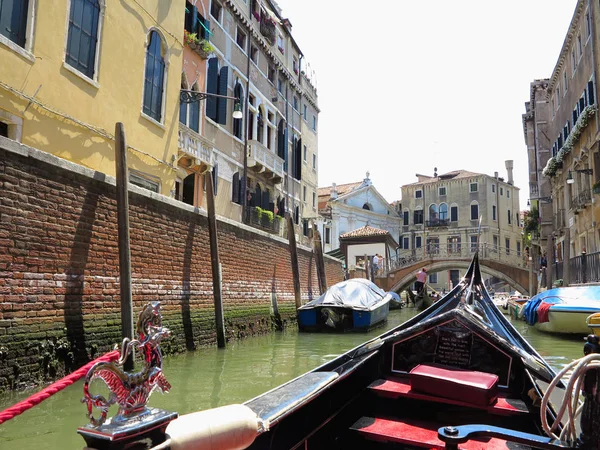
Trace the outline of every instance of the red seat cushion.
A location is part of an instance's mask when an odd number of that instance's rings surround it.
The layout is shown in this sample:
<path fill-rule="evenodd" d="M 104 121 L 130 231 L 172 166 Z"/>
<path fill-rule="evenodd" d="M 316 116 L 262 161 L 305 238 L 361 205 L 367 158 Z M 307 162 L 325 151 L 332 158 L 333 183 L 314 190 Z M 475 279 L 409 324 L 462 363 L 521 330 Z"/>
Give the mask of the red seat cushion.
<path fill-rule="evenodd" d="M 432 395 L 462 401 L 476 405 L 487 406 L 494 402 L 497 398 L 498 376 L 493 374 L 454 368 L 432 364 L 419 364 L 410 371 L 411 389 Z"/>

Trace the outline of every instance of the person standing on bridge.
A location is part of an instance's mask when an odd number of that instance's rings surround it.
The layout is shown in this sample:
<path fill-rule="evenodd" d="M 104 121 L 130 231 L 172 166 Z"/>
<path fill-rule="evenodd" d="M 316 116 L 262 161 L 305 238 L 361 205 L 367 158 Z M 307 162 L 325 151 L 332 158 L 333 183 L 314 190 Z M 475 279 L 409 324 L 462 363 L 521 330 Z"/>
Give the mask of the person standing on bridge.
<path fill-rule="evenodd" d="M 417 295 L 422 295 L 427 277 L 427 272 L 426 268 L 422 268 L 417 274 L 416 276 L 417 280 L 415 283 L 415 287 L 417 292 Z"/>

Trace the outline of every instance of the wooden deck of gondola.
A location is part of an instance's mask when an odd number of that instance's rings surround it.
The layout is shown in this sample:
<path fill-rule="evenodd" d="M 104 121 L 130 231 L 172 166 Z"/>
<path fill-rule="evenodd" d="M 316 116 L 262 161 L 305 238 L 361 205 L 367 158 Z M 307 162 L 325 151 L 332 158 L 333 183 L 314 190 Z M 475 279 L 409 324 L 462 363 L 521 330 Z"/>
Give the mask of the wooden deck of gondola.
<path fill-rule="evenodd" d="M 482 409 L 491 414 L 498 415 L 525 415 L 529 414 L 529 410 L 523 401 L 516 399 L 509 399 L 504 395 L 500 394 L 496 402 L 486 407 L 475 405 L 460 401 L 430 395 L 412 390 L 408 379 L 404 378 L 390 378 L 375 380 L 369 387 L 371 391 L 383 397 L 394 398 L 407 398 L 431 402 Z"/>
<path fill-rule="evenodd" d="M 433 422 L 384 418 L 363 417 L 355 423 L 350 428 L 365 439 L 378 442 L 387 442 L 407 445 L 412 447 L 445 450 L 445 444 L 439 439 L 437 430 L 445 425 Z M 483 438 L 472 440 L 458 446 L 460 450 L 509 450 L 529 449 L 529 447 L 507 442 L 497 438 Z"/>

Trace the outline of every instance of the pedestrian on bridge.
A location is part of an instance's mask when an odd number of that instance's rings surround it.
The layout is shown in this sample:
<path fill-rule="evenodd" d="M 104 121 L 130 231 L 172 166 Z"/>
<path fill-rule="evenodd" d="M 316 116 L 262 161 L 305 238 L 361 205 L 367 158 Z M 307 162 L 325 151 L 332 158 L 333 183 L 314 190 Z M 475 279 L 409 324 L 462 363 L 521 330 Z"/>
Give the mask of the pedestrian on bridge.
<path fill-rule="evenodd" d="M 422 268 L 417 274 L 416 276 L 417 280 L 415 283 L 415 287 L 417 292 L 417 295 L 422 295 L 425 284 L 427 277 L 427 272 L 426 268 Z"/>

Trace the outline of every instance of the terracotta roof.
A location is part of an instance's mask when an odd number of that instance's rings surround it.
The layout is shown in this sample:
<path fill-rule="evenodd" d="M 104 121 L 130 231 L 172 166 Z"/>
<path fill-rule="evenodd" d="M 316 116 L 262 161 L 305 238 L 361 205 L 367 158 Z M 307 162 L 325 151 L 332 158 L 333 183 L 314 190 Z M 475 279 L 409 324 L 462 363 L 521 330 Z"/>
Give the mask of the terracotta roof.
<path fill-rule="evenodd" d="M 350 231 L 340 235 L 340 238 L 357 237 L 377 236 L 384 235 L 390 235 L 389 231 L 376 228 L 372 227 L 366 224 L 365 226 L 352 231 Z"/>
<path fill-rule="evenodd" d="M 336 190 L 339 196 L 344 195 L 354 190 L 364 183 L 362 182 L 348 183 L 349 184 L 336 185 Z M 324 187 L 318 188 L 318 197 L 325 196 L 330 197 L 331 191 L 331 186 L 327 186 L 329 187 Z"/>
<path fill-rule="evenodd" d="M 464 178 L 469 178 L 471 177 L 484 175 L 484 174 L 472 172 L 464 170 L 455 170 L 447 173 L 438 175 L 437 177 L 433 177 L 422 181 L 408 184 L 403 186 L 408 186 L 426 184 L 434 183 L 446 180 L 452 180 Z"/>

